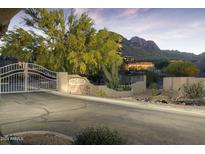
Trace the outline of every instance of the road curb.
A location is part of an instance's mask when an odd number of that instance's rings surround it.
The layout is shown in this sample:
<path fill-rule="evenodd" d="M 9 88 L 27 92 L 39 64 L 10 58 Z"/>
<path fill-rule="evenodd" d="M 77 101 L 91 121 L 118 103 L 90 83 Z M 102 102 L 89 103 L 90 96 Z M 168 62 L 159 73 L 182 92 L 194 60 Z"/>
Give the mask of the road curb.
<path fill-rule="evenodd" d="M 119 99 L 106 98 L 102 98 L 93 96 L 77 95 L 75 95 L 64 93 L 59 92 L 55 91 L 49 91 L 48 93 L 57 95 L 67 97 L 81 100 L 85 100 L 94 102 L 98 102 L 103 103 L 115 105 L 128 107 L 133 108 L 138 108 L 150 110 L 158 110 L 160 111 L 176 113 L 176 112 L 184 114 L 192 114 L 201 116 L 205 116 L 205 110 L 190 109 L 180 108 L 176 108 L 169 106 L 161 106 L 153 104 L 142 104 L 142 102 L 135 101 L 131 101 Z"/>

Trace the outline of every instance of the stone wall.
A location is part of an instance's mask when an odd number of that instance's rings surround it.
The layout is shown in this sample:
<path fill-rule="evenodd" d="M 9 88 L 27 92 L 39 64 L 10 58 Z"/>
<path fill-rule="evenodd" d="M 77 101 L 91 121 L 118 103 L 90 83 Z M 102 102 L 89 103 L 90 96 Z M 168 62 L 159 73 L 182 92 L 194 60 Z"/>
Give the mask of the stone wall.
<path fill-rule="evenodd" d="M 138 93 L 142 92 L 146 90 L 146 78 L 145 76 L 143 81 L 139 81 L 131 85 L 131 90 L 127 91 L 117 91 L 109 88 L 105 85 L 95 85 L 91 84 L 87 78 L 79 76 L 80 75 L 68 75 L 67 73 L 63 72 L 59 72 L 58 75 L 58 89 L 60 92 L 78 95 L 85 95 L 111 97 L 129 97 L 136 93 Z"/>
<path fill-rule="evenodd" d="M 78 94 L 85 95 L 89 95 L 90 91 L 90 83 L 87 78 L 79 76 L 80 75 L 68 75 L 68 90 L 67 92 L 71 94 Z"/>
<path fill-rule="evenodd" d="M 184 84 L 192 84 L 200 82 L 202 82 L 205 88 L 205 78 L 189 77 L 166 77 L 164 78 L 163 79 L 163 89 L 167 91 L 170 90 L 172 90 L 177 91 L 181 89 Z"/>

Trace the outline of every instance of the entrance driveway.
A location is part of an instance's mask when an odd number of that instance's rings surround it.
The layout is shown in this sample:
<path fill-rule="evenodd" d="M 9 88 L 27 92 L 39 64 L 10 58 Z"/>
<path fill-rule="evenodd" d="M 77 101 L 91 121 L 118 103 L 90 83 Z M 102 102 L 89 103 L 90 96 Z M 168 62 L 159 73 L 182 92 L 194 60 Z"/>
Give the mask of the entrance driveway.
<path fill-rule="evenodd" d="M 85 100 L 74 98 L 72 98 L 45 93 L 29 93 L 25 94 L 6 94 L 1 96 L 0 103 L 0 126 L 3 134 L 13 133 L 23 131 L 33 131 L 38 130 L 59 132 L 69 136 L 73 136 L 81 130 L 89 126 L 106 126 L 117 130 L 127 139 L 129 144 L 205 144 L 205 116 L 199 115 L 189 114 L 181 112 L 172 112 L 147 108 L 134 108 L 94 101 Z"/>

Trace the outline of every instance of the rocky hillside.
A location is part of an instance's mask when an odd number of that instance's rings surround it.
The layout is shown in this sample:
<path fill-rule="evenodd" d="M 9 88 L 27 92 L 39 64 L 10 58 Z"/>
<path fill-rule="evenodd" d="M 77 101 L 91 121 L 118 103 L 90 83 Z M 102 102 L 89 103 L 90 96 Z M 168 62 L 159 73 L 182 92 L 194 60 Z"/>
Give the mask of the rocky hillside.
<path fill-rule="evenodd" d="M 139 60 L 152 60 L 169 59 L 173 59 L 190 60 L 197 60 L 199 57 L 199 55 L 196 55 L 192 53 L 180 52 L 176 50 L 161 50 L 158 46 L 154 41 L 148 40 L 148 41 L 142 38 L 136 37 L 134 37 L 129 40 L 128 40 L 125 38 L 124 37 L 122 43 L 123 47 L 121 51 L 123 56 L 132 56 Z M 205 53 L 204 56 L 205 58 Z"/>

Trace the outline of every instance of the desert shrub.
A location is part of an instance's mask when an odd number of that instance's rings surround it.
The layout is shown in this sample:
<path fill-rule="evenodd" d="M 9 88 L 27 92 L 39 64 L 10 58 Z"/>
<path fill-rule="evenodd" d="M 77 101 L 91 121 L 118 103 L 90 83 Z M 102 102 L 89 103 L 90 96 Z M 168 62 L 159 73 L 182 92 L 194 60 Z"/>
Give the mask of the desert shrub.
<path fill-rule="evenodd" d="M 105 91 L 101 90 L 99 90 L 98 92 L 97 90 L 96 96 L 103 97 L 105 97 L 107 95 Z"/>
<path fill-rule="evenodd" d="M 118 89 L 116 90 L 121 91 L 130 91 L 131 89 L 131 85 L 119 85 Z"/>
<path fill-rule="evenodd" d="M 200 98 L 204 96 L 203 86 L 202 82 L 197 82 L 199 83 L 191 84 L 192 85 L 188 84 L 183 85 L 182 89 L 185 96 L 185 97 L 193 99 L 198 98 Z"/>
<path fill-rule="evenodd" d="M 152 83 L 151 87 L 150 85 L 152 92 L 152 96 L 154 96 L 158 95 L 159 91 L 158 93 L 158 88 L 156 83 Z"/>
<path fill-rule="evenodd" d="M 74 138 L 74 140 L 73 144 L 78 145 L 121 145 L 126 143 L 124 139 L 120 136 L 118 132 L 114 130 L 115 131 L 108 129 L 110 128 L 104 127 L 99 127 L 95 128 L 91 127 L 83 130 Z"/>

